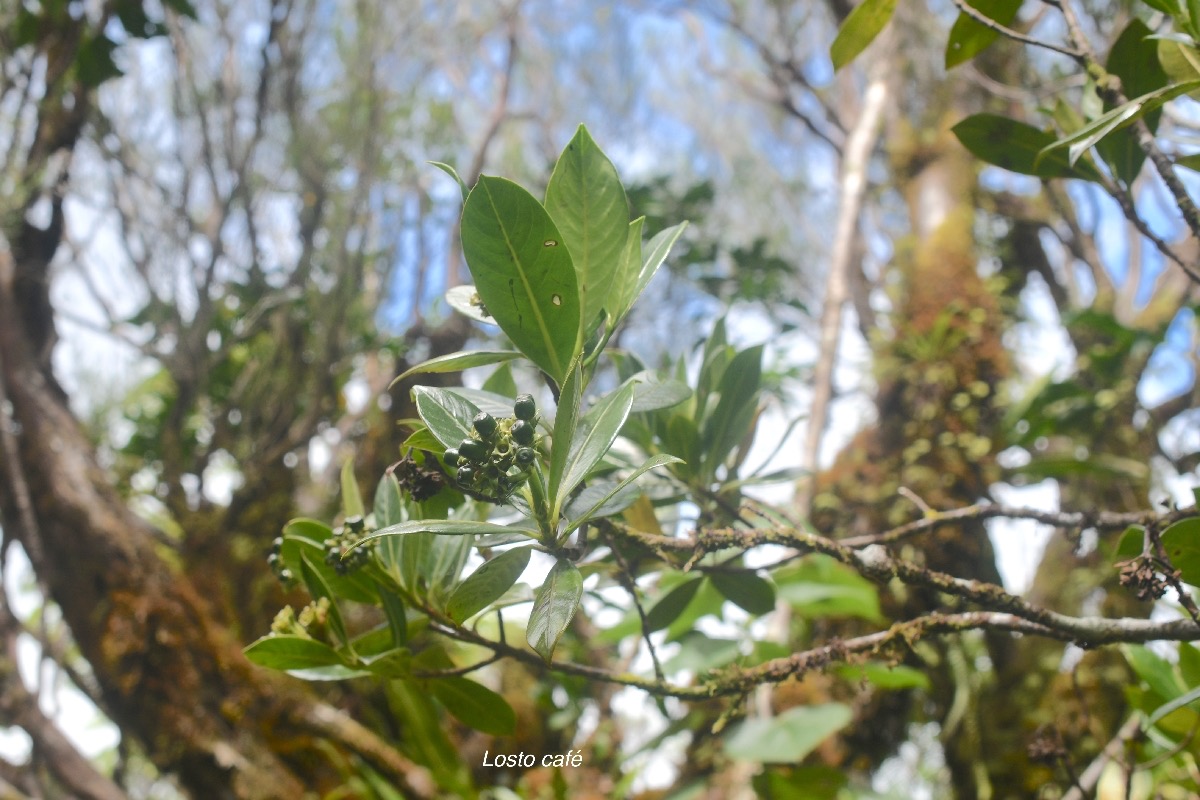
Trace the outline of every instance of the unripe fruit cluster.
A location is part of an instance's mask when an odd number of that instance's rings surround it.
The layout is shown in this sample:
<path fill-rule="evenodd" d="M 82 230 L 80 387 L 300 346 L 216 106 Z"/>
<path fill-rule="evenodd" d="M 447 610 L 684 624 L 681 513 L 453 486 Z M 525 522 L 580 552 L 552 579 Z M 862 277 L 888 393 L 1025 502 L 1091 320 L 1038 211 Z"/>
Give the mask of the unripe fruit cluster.
<path fill-rule="evenodd" d="M 334 535 L 323 542 L 325 553 L 325 562 L 339 575 L 346 575 L 359 569 L 369 561 L 375 542 L 355 546 L 367 532 L 365 522 L 360 515 L 346 518 L 344 525 L 334 530 Z"/>
<path fill-rule="evenodd" d="M 486 412 L 480 412 L 474 417 L 472 437 L 463 440 L 458 447 L 446 449 L 444 460 L 460 488 L 478 496 L 504 501 L 529 478 L 529 471 L 536 459 L 536 427 L 538 414 L 535 402 L 530 394 L 522 394 L 515 400 L 512 416 L 498 420 Z"/>
<path fill-rule="evenodd" d="M 293 572 L 285 566 L 282 560 L 281 553 L 283 542 L 283 537 L 276 537 L 273 541 L 267 560 L 268 565 L 277 578 L 285 587 L 289 586 L 295 582 L 295 576 Z"/>

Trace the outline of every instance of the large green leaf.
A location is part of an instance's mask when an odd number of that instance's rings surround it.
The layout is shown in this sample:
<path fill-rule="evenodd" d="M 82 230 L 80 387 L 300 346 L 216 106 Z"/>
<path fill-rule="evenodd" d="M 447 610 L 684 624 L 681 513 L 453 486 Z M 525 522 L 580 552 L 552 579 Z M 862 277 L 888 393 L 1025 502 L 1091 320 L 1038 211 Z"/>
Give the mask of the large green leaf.
<path fill-rule="evenodd" d="M 988 163 L 1018 173 L 1044 178 L 1078 178 L 1095 181 L 1101 179 L 1100 173 L 1088 161 L 1072 165 L 1068 160 L 1066 154 L 1058 151 L 1042 152 L 1056 141 L 1053 134 L 1015 120 L 992 114 L 976 114 L 957 123 L 952 130 L 963 146 L 975 156 Z"/>
<path fill-rule="evenodd" d="M 415 374 L 458 372 L 469 368 L 510 361 L 521 357 L 521 353 L 517 351 L 470 350 L 452 353 L 428 360 L 410 368 L 392 381 L 392 386 Z"/>
<path fill-rule="evenodd" d="M 757 718 L 745 721 L 731 731 L 725 740 L 725 753 L 733 758 L 764 763 L 796 763 L 802 760 L 828 737 L 848 724 L 854 716 L 852 710 L 844 704 L 831 703 L 822 705 L 793 707 L 770 719 Z"/>
<path fill-rule="evenodd" d="M 461 622 L 473 616 L 504 595 L 516 582 L 528 564 L 531 552 L 530 547 L 521 547 L 505 551 L 484 564 L 459 585 L 447 602 L 447 612 L 451 618 Z"/>
<path fill-rule="evenodd" d="M 728 600 L 751 614 L 760 615 L 769 613 L 775 609 L 775 591 L 772 584 L 752 570 L 715 570 L 708 573 L 709 578 L 717 590 Z"/>
<path fill-rule="evenodd" d="M 960 13 L 950 31 L 945 54 L 945 68 L 950 69 L 973 58 L 993 43 L 999 35 L 999 31 L 982 23 L 965 13 Z M 1012 22 L 1024 0 L 966 0 L 969 5 L 980 13 L 1002 25 L 1007 26 Z"/>
<path fill-rule="evenodd" d="M 428 684 L 434 695 L 451 714 L 467 726 L 493 736 L 506 736 L 515 732 L 516 720 L 514 711 L 503 697 L 482 685 L 462 677 L 452 676 L 430 680 Z"/>
<path fill-rule="evenodd" d="M 896 0 L 863 0 L 846 18 L 830 48 L 830 54 L 835 71 L 840 69 L 859 55 L 880 33 L 893 15 L 896 5 Z"/>
<path fill-rule="evenodd" d="M 1110 52 L 1106 67 L 1108 72 L 1120 78 L 1123 91 L 1128 96 L 1144 95 L 1168 84 L 1168 78 L 1158 58 L 1158 43 L 1150 37 L 1153 33 L 1141 20 L 1134 18 L 1119 36 Z M 1120 180 L 1129 185 L 1136 178 L 1146 158 L 1133 130 L 1125 129 L 1107 137 L 1097 144 L 1098 152 Z M 1156 131 L 1162 109 L 1147 111 L 1143 118 L 1150 131 Z"/>
<path fill-rule="evenodd" d="M 553 510 L 556 514 L 562 508 L 567 495 L 581 482 L 612 446 L 630 412 L 634 390 L 632 385 L 626 385 L 605 396 L 589 413 L 577 427 L 572 440 L 563 478 L 553 499 Z"/>
<path fill-rule="evenodd" d="M 527 627 L 527 642 L 546 662 L 550 662 L 557 644 L 579 607 L 583 589 L 582 575 L 572 562 L 560 558 L 552 568 L 535 596 L 534 604 Z"/>
<path fill-rule="evenodd" d="M 460 395 L 443 389 L 432 387 L 418 386 L 413 388 L 413 394 L 419 414 L 430 430 L 446 448 L 457 447 L 464 439 L 472 437 L 472 420 L 480 409 Z"/>
<path fill-rule="evenodd" d="M 585 127 L 581 125 L 560 156 L 547 186 L 545 207 L 564 239 L 577 274 L 583 324 L 589 327 L 604 309 L 613 312 L 612 297 L 620 295 L 622 288 L 615 283 L 629 232 L 629 206 L 624 189 L 613 165 L 592 139 Z"/>
<path fill-rule="evenodd" d="M 293 670 L 342 664 L 342 659 L 334 649 L 326 644 L 307 637 L 294 635 L 271 635 L 259 639 L 245 648 L 244 653 L 250 661 L 261 666 L 279 670 Z"/>
<path fill-rule="evenodd" d="M 554 221 L 538 201 L 524 189 L 507 179 L 483 176 L 470 194 L 463 210 L 461 234 L 464 253 L 478 293 L 490 314 L 518 349 L 561 385 L 570 365 L 581 346 L 581 314 L 579 290 L 571 255 Z"/>
<path fill-rule="evenodd" d="M 1065 149 L 1068 157 L 1068 161 L 1072 166 L 1087 151 L 1108 135 L 1129 125 L 1171 100 L 1200 88 L 1200 80 L 1192 80 L 1182 83 L 1162 87 L 1137 97 L 1102 115 L 1074 133 L 1056 141 L 1044 148 L 1039 157 L 1044 160 Z"/>

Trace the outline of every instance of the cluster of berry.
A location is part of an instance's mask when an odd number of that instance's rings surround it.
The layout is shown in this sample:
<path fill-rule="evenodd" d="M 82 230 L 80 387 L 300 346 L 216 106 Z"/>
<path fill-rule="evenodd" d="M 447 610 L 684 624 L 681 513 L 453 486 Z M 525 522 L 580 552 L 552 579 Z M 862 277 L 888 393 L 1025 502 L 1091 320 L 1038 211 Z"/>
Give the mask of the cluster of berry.
<path fill-rule="evenodd" d="M 334 529 L 333 536 L 324 541 L 325 561 L 339 575 L 345 575 L 354 571 L 365 565 L 370 559 L 374 542 L 356 546 L 366 532 L 366 523 L 360 515 L 346 518 L 344 525 Z"/>
<path fill-rule="evenodd" d="M 267 562 L 270 568 L 277 578 L 285 587 L 291 585 L 295 580 L 295 576 L 291 569 L 287 568 L 282 561 L 281 552 L 283 541 L 283 537 L 277 537 L 273 540 L 271 548 L 267 557 Z"/>
<path fill-rule="evenodd" d="M 522 394 L 514 401 L 513 416 L 498 420 L 486 412 L 480 412 L 473 420 L 474 433 L 471 438 L 464 439 L 458 447 L 445 450 L 444 461 L 451 470 L 459 487 L 475 496 L 499 502 L 503 502 L 528 479 L 530 470 L 536 459 L 536 427 L 538 414 L 535 402 L 530 394 Z"/>

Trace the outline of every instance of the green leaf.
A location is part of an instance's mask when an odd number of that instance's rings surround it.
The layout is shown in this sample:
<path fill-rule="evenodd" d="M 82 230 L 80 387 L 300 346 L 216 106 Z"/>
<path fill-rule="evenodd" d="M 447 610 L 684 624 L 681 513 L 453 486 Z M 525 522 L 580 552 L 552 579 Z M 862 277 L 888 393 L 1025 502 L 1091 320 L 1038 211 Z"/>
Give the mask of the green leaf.
<path fill-rule="evenodd" d="M 428 684 L 433 694 L 449 713 L 467 726 L 493 736 L 506 736 L 515 732 L 516 718 L 514 711 L 504 698 L 483 685 L 459 676 L 432 679 Z"/>
<path fill-rule="evenodd" d="M 830 48 L 830 54 L 835 71 L 839 70 L 854 59 L 874 40 L 887 24 L 894 12 L 897 0 L 863 0 L 846 18 Z"/>
<path fill-rule="evenodd" d="M 1043 152 L 1056 141 L 1054 135 L 1024 123 L 993 114 L 976 114 L 957 123 L 952 130 L 963 146 L 975 156 L 988 163 L 1018 173 L 1046 179 L 1055 178 L 1077 178 L 1095 181 L 1103 180 L 1101 174 L 1087 161 L 1072 166 L 1063 152 Z"/>
<path fill-rule="evenodd" d="M 1170 16 L 1174 16 L 1179 13 L 1179 9 L 1175 3 L 1170 0 L 1143 0 L 1147 6 Z"/>
<path fill-rule="evenodd" d="M 569 374 L 561 389 L 553 427 L 547 490 L 551 499 L 559 496 L 559 491 L 571 451 L 571 444 L 576 431 L 582 397 L 583 375 L 577 363 Z"/>
<path fill-rule="evenodd" d="M 585 127 L 580 125 L 575 135 L 561 154 L 547 186 L 545 207 L 564 239 L 577 274 L 583 324 L 590 325 L 605 309 L 612 313 L 613 297 L 624 289 L 615 282 L 630 230 L 628 200 L 615 168 L 593 140 Z"/>
<path fill-rule="evenodd" d="M 462 622 L 483 610 L 502 596 L 514 585 L 527 566 L 532 551 L 530 547 L 521 547 L 508 550 L 489 560 L 458 586 L 447 602 L 447 613 L 454 620 Z"/>
<path fill-rule="evenodd" d="M 365 518 L 366 514 L 362 496 L 354 472 L 353 458 L 345 460 L 341 470 L 340 479 L 342 498 L 342 509 L 346 518 L 356 517 Z"/>
<path fill-rule="evenodd" d="M 535 595 L 534 604 L 527 627 L 527 642 L 549 665 L 558 642 L 579 608 L 583 590 L 582 575 L 572 562 L 560 558 L 551 569 L 544 582 Z"/>
<path fill-rule="evenodd" d="M 790 604 L 797 615 L 812 619 L 853 616 L 877 623 L 883 621 L 876 586 L 851 569 L 824 555 L 811 555 L 772 573 L 778 596 Z"/>
<path fill-rule="evenodd" d="M 1200 585 L 1200 518 L 1189 518 L 1174 523 L 1161 533 L 1161 541 L 1167 555 L 1173 566 L 1181 572 L 1181 580 L 1192 585 Z"/>
<path fill-rule="evenodd" d="M 301 569 L 301 558 L 305 554 L 336 597 L 372 605 L 377 599 L 372 584 L 361 572 L 339 577 L 324 561 L 325 552 L 323 544 L 333 533 L 329 526 L 316 520 L 300 518 L 289 521 L 284 527 L 284 541 L 281 550 L 281 558 L 288 567 L 299 573 Z"/>
<path fill-rule="evenodd" d="M 1126 561 L 1138 557 L 1143 553 L 1145 542 L 1145 530 L 1143 526 L 1137 525 L 1130 525 L 1122 534 L 1119 540 L 1114 554 L 1113 561 Z"/>
<path fill-rule="evenodd" d="M 464 439 L 472 438 L 472 420 L 480 409 L 459 395 L 450 391 L 433 387 L 417 386 L 412 391 L 419 414 L 429 429 L 446 448 L 457 447 Z"/>
<path fill-rule="evenodd" d="M 1173 665 L 1144 646 L 1138 645 L 1122 645 L 1121 649 L 1127 661 L 1137 675 L 1163 700 L 1171 700 L 1184 694 L 1187 689 L 1175 671 Z"/>
<path fill-rule="evenodd" d="M 587 521 L 623 510 L 627 505 L 610 505 L 610 501 L 616 498 L 639 477 L 648 471 L 657 467 L 674 463 L 681 463 L 680 459 L 667 454 L 658 454 L 645 462 L 624 479 L 614 485 L 610 483 L 599 484 L 595 487 L 587 487 L 571 505 L 571 509 L 577 508 L 586 509 L 573 518 L 568 514 L 570 521 L 565 528 L 568 532 L 574 530 Z M 589 497 L 589 492 L 594 488 L 599 490 Z M 636 493 L 630 500 L 630 505 L 636 498 Z"/>
<path fill-rule="evenodd" d="M 785 767 L 781 770 L 765 770 L 755 775 L 752 781 L 752 785 L 759 798 L 786 798 L 790 800 L 826 800 L 845 796 L 841 792 L 847 783 L 847 776 L 836 768 L 823 766 Z"/>
<path fill-rule="evenodd" d="M 1146 724 L 1152 726 L 1174 711 L 1189 705 L 1200 699 L 1200 685 L 1175 698 L 1170 700 L 1166 703 L 1155 710 L 1148 718 Z"/>
<path fill-rule="evenodd" d="M 712 570 L 707 574 L 714 586 L 726 599 L 753 615 L 761 615 L 769 613 L 775 609 L 775 591 L 773 585 L 767 580 L 759 576 L 754 570 Z"/>
<path fill-rule="evenodd" d="M 111 79 L 121 76 L 123 72 L 116 64 L 113 57 L 117 44 L 102 33 L 98 33 L 94 36 L 86 37 L 78 47 L 76 51 L 75 65 L 80 82 L 86 87 L 94 88 Z"/>
<path fill-rule="evenodd" d="M 950 31 L 945 56 L 945 69 L 949 69 L 972 59 L 993 43 L 999 35 L 999 31 L 985 25 L 967 14 L 960 12 Z M 1024 0 L 966 0 L 967 4 L 987 17 L 1004 26 L 1010 26 Z"/>
<path fill-rule="evenodd" d="M 428 360 L 409 369 L 394 379 L 390 385 L 392 386 L 415 374 L 457 372 L 474 367 L 510 361 L 521 357 L 521 352 L 515 351 L 470 350 L 453 353 Z"/>
<path fill-rule="evenodd" d="M 754 419 L 757 409 L 757 400 L 761 387 L 761 365 L 763 346 L 759 345 L 739 352 L 728 365 L 721 376 L 718 388 L 720 396 L 713 413 L 705 420 L 701 435 L 705 469 L 710 472 L 726 459 L 730 453 L 745 437 Z"/>
<path fill-rule="evenodd" d="M 641 372 L 627 380 L 634 386 L 634 392 L 631 413 L 641 413 L 660 410 L 673 407 L 687 400 L 692 394 L 691 388 L 684 383 L 673 380 L 660 380 L 649 372 Z"/>
<path fill-rule="evenodd" d="M 697 631 L 691 631 L 679 640 L 680 650 L 662 666 L 668 674 L 684 670 L 701 673 L 721 667 L 739 658 L 741 654 L 738 640 L 713 639 Z"/>
<path fill-rule="evenodd" d="M 1169 77 L 1171 81 L 1177 83 L 1200 78 L 1200 53 L 1193 44 L 1191 38 L 1186 36 L 1176 39 L 1160 36 L 1156 38 L 1158 59 L 1162 68 Z"/>
<path fill-rule="evenodd" d="M 382 582 L 376 580 L 375 585 L 380 598 L 382 606 L 388 621 L 388 627 L 392 638 L 391 643 L 394 648 L 403 648 L 407 643 L 408 626 L 406 609 L 403 600 L 390 588 Z"/>
<path fill-rule="evenodd" d="M 1160 88 L 1129 101 L 1097 118 L 1080 130 L 1043 148 L 1038 158 L 1044 160 L 1066 148 L 1068 161 L 1072 166 L 1087 151 L 1108 135 L 1129 125 L 1171 100 L 1200 88 L 1200 80 L 1193 80 Z"/>
<path fill-rule="evenodd" d="M 464 201 L 466 200 L 469 194 L 470 190 L 466 183 L 459 175 L 454 167 L 446 163 L 435 161 L 428 161 L 429 164 L 441 170 L 455 180 L 459 187 Z"/>
<path fill-rule="evenodd" d="M 1119 36 L 1111 49 L 1106 67 L 1110 73 L 1120 78 L 1123 90 L 1129 96 L 1143 95 L 1163 87 L 1169 80 L 1159 61 L 1157 41 L 1147 38 L 1153 33 L 1141 20 L 1134 18 Z M 1114 133 L 1098 143 L 1097 150 L 1117 178 L 1127 184 L 1131 184 L 1143 166 L 1146 156 L 1131 129 Z M 1161 114 L 1161 108 L 1145 113 L 1144 119 L 1151 132 L 1156 131 Z"/>
<path fill-rule="evenodd" d="M 633 387 L 629 385 L 618 389 L 602 398 L 577 427 L 573 436 L 563 478 L 553 499 L 552 517 L 556 518 L 566 498 L 610 449 L 629 415 L 633 396 Z"/>
<path fill-rule="evenodd" d="M 725 739 L 725 753 L 732 758 L 763 763 L 782 763 L 793 764 L 802 760 L 827 738 L 848 724 L 854 718 L 850 707 L 840 704 L 832 703 L 823 705 L 794 707 L 770 719 L 757 718 L 742 722 Z"/>
<path fill-rule="evenodd" d="M 278 670 L 293 670 L 342 664 L 342 659 L 334 649 L 326 644 L 307 637 L 294 635 L 269 635 L 258 640 L 245 648 L 243 652 L 250 661 L 261 666 Z"/>
<path fill-rule="evenodd" d="M 1193 154 L 1191 155 L 1176 157 L 1174 161 L 1175 166 L 1186 168 L 1190 170 L 1200 172 L 1200 154 Z"/>
<path fill-rule="evenodd" d="M 475 389 L 463 387 L 457 387 L 445 390 L 450 394 L 463 399 L 480 411 L 485 411 L 498 419 L 505 417 L 513 416 L 513 398 L 484 389 Z"/>
<path fill-rule="evenodd" d="M 518 392 L 518 388 L 513 377 L 511 364 L 505 363 L 492 372 L 480 388 L 484 391 L 507 398 L 515 398 Z"/>
<path fill-rule="evenodd" d="M 667 627 L 681 615 L 692 600 L 703 581 L 703 577 L 697 576 L 688 579 L 674 587 L 663 596 L 648 611 L 646 617 L 647 633 L 651 633 Z"/>
<path fill-rule="evenodd" d="M 478 293 L 498 325 L 521 352 L 561 384 L 581 347 L 580 298 L 574 265 L 561 233 L 540 203 L 524 189 L 507 179 L 484 176 L 470 193 L 464 208 L 461 225 L 463 250 Z"/>
<path fill-rule="evenodd" d="M 404 516 L 404 505 L 398 481 L 394 475 L 389 472 L 384 475 L 377 485 L 373 505 L 373 512 L 376 528 L 381 528 L 400 523 Z"/>

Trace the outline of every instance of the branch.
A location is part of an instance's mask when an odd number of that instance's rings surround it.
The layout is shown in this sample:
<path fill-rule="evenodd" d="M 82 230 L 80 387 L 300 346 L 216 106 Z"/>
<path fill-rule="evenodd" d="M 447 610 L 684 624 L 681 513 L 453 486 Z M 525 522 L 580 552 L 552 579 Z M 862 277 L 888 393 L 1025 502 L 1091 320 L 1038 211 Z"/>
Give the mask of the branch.
<path fill-rule="evenodd" d="M 956 8 L 963 14 L 971 18 L 986 27 L 1010 39 L 1029 45 L 1043 48 L 1066 56 L 1084 65 L 1085 53 L 1077 48 L 1067 48 L 1029 36 L 999 23 L 976 9 L 963 0 L 952 0 Z"/>

